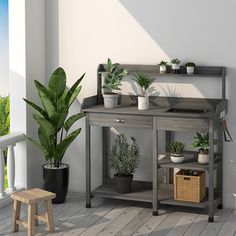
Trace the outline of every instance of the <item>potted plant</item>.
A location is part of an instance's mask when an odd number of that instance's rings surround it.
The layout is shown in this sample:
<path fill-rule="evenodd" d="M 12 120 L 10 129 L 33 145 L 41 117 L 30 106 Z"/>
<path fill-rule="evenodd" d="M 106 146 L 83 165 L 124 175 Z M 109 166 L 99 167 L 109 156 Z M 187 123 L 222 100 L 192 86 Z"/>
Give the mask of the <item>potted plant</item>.
<path fill-rule="evenodd" d="M 135 138 L 131 137 L 131 143 L 128 142 L 126 137 L 122 134 L 117 137 L 113 146 L 112 145 L 111 154 L 111 167 L 115 170 L 116 174 L 114 176 L 116 187 L 116 191 L 120 193 L 126 193 L 130 192 L 132 188 L 132 184 L 133 174 L 134 173 L 136 168 L 137 168 L 139 157 L 139 147 L 137 143 Z"/>
<path fill-rule="evenodd" d="M 68 189 L 69 177 L 69 165 L 62 162 L 65 153 L 67 149 L 77 136 L 79 135 L 81 128 L 77 129 L 72 132 L 70 130 L 75 122 L 84 116 L 82 112 L 71 116 L 68 118 L 69 109 L 79 93 L 81 89 L 80 83 L 85 75 L 84 73 L 74 84 L 70 89 L 67 89 L 66 84 L 66 75 L 64 70 L 59 67 L 52 74 L 47 87 L 46 87 L 36 80 L 34 82 L 38 92 L 42 107 L 37 105 L 31 101 L 24 99 L 27 104 L 33 108 L 36 112 L 33 116 L 33 118 L 39 126 L 38 131 L 38 141 L 28 137 L 27 138 L 41 150 L 47 163 L 42 166 L 43 170 L 44 186 L 43 184 L 44 189 L 56 193 L 56 197 L 53 201 L 53 203 L 61 203 L 65 201 Z"/>
<path fill-rule="evenodd" d="M 133 79 L 137 82 L 140 87 L 141 91 L 140 95 L 138 97 L 138 109 L 141 110 L 145 110 L 149 109 L 149 97 L 147 89 L 148 89 L 154 80 L 150 75 L 151 74 L 143 73 L 136 73 Z"/>
<path fill-rule="evenodd" d="M 172 68 L 172 73 L 174 74 L 178 74 L 180 70 L 180 65 L 181 61 L 177 58 L 171 60 Z"/>
<path fill-rule="evenodd" d="M 209 145 L 209 133 L 207 132 L 201 134 L 197 132 L 196 135 L 198 135 L 194 137 L 194 140 L 192 144 L 191 143 L 191 148 L 199 148 L 198 160 L 199 164 L 208 164 L 209 162 L 209 155 L 208 151 Z M 214 140 L 214 144 L 216 144 L 216 142 L 218 141 Z"/>
<path fill-rule="evenodd" d="M 194 70 L 196 65 L 194 64 L 196 63 L 190 62 L 186 63 L 185 67 L 186 65 L 187 74 L 191 74 L 189 75 L 194 74 Z"/>
<path fill-rule="evenodd" d="M 113 64 L 110 58 L 108 58 L 107 63 L 106 67 L 105 65 L 106 73 L 104 73 L 104 84 L 102 88 L 104 89 L 104 95 L 103 93 L 104 101 L 104 107 L 107 108 L 113 108 L 117 107 L 118 103 L 118 93 L 115 93 L 114 90 L 120 90 L 121 82 L 121 81 L 128 73 L 128 71 L 124 69 L 120 68 L 119 64 L 117 63 L 115 63 Z"/>
<path fill-rule="evenodd" d="M 168 62 L 162 61 L 158 64 L 159 66 L 159 73 L 161 74 L 165 74 L 167 71 L 166 67 L 167 63 Z"/>
<path fill-rule="evenodd" d="M 183 153 L 185 150 L 185 144 L 177 141 L 173 141 L 175 142 L 170 143 L 170 150 L 171 154 L 170 157 L 172 162 L 175 163 L 182 163 L 184 161 L 184 157 Z"/>

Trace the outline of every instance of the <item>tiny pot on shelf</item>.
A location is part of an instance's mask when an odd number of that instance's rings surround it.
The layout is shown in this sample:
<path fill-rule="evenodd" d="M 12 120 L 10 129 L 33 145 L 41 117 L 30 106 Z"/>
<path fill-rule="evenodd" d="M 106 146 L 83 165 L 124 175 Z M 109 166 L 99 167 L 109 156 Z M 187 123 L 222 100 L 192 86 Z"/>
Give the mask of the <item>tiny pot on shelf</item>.
<path fill-rule="evenodd" d="M 193 66 L 188 66 L 186 67 L 187 73 L 187 74 L 191 75 L 195 73 L 194 72 L 195 67 Z"/>
<path fill-rule="evenodd" d="M 61 164 L 63 165 L 59 168 L 49 167 L 46 165 L 44 165 L 42 166 L 43 170 L 43 178 L 44 182 L 43 185 L 43 189 L 54 193 L 56 194 L 56 198 L 52 200 L 52 202 L 57 204 L 65 202 L 65 200 L 67 195 L 69 182 L 69 165 L 65 164 Z"/>
<path fill-rule="evenodd" d="M 119 193 L 127 193 L 131 192 L 132 188 L 132 183 L 133 177 L 132 173 L 131 175 L 123 175 L 121 176 L 116 174 L 114 175 L 115 183 L 115 190 Z"/>
<path fill-rule="evenodd" d="M 199 151 L 198 158 L 198 163 L 201 164 L 208 164 L 209 162 L 209 154 L 208 150 L 204 150 L 200 149 Z"/>
<path fill-rule="evenodd" d="M 182 154 L 176 155 L 178 154 L 171 154 L 171 156 L 170 157 L 172 162 L 175 163 L 182 163 L 184 160 L 184 155 Z"/>
<path fill-rule="evenodd" d="M 148 110 L 149 108 L 149 96 L 138 96 L 138 110 Z"/>
<path fill-rule="evenodd" d="M 118 105 L 118 96 L 120 96 L 116 93 L 112 93 L 108 94 L 103 94 L 104 102 L 104 107 L 109 109 L 116 108 Z"/>
<path fill-rule="evenodd" d="M 167 71 L 166 65 L 160 65 L 159 68 L 159 73 L 161 74 L 165 74 Z"/>

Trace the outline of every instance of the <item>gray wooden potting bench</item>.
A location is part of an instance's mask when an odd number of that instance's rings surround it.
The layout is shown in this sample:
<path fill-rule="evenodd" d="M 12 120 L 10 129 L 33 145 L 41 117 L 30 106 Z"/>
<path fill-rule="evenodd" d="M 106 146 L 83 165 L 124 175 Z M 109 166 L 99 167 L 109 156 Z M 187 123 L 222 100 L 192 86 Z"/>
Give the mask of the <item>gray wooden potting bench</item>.
<path fill-rule="evenodd" d="M 195 75 L 186 75 L 186 67 L 181 67 L 180 74 L 170 74 L 170 67 L 167 67 L 168 74 L 162 75 L 158 73 L 156 65 L 121 65 L 121 67 L 127 69 L 130 74 L 137 72 L 145 72 L 150 73 L 154 76 L 167 76 L 184 77 L 189 80 L 193 77 L 201 77 L 205 78 L 210 77 L 222 79 L 222 99 L 185 98 L 181 97 L 150 97 L 150 110 L 142 111 L 137 109 L 137 96 L 120 95 L 120 105 L 114 109 L 106 109 L 103 107 L 102 88 L 102 73 L 105 71 L 103 63 L 98 67 L 97 80 L 97 95 L 84 99 L 82 108 L 86 115 L 86 207 L 91 207 L 91 198 L 93 195 L 108 198 L 120 199 L 147 202 L 152 203 L 153 211 L 153 215 L 158 215 L 158 210 L 161 205 L 172 205 L 198 208 L 202 208 L 208 210 L 209 222 L 213 222 L 215 209 L 223 207 L 223 184 L 222 180 L 223 176 L 223 128 L 222 121 L 227 113 L 228 102 L 225 98 L 225 89 L 226 67 L 195 67 Z M 125 127 L 141 129 L 142 128 L 152 130 L 152 146 L 153 150 L 152 169 L 153 175 L 152 182 L 134 181 L 132 193 L 123 194 L 115 192 L 113 179 L 110 177 L 110 173 L 108 165 L 109 155 L 109 139 L 110 127 Z M 166 143 L 171 143 L 173 131 L 188 131 L 209 132 L 209 165 L 203 165 L 197 163 L 197 152 L 191 151 L 185 153 L 191 156 L 186 162 L 179 164 L 172 163 L 168 157 L 158 161 L 158 133 L 161 129 L 166 131 Z M 158 169 L 162 167 L 169 169 L 178 168 L 182 169 L 201 170 L 207 171 L 209 174 L 208 192 L 206 198 L 200 203 L 196 203 L 174 200 L 173 187 L 171 183 L 172 174 L 166 184 L 159 183 L 158 178 Z M 91 187 L 91 126 L 98 126 L 102 127 L 102 136 L 103 176 L 102 185 L 97 188 L 92 192 Z M 218 138 L 218 150 L 214 153 L 214 136 Z M 217 178 L 213 177 L 216 170 Z"/>

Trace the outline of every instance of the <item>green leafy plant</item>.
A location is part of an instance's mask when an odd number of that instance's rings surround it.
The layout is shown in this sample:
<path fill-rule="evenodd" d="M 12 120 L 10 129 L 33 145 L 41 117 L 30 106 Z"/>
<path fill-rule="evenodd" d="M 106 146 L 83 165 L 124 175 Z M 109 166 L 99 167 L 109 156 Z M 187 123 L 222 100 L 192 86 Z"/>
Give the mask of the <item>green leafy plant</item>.
<path fill-rule="evenodd" d="M 10 100 L 9 96 L 5 96 L 5 97 L 0 96 L 0 136 L 2 136 L 8 134 L 9 134 L 10 126 Z"/>
<path fill-rule="evenodd" d="M 72 132 L 70 130 L 74 123 L 78 120 L 84 116 L 84 114 L 80 113 L 73 115 L 68 118 L 69 109 L 72 104 L 80 92 L 81 88 L 80 84 L 85 74 L 82 75 L 74 84 L 70 89 L 66 89 L 66 74 L 64 70 L 60 67 L 52 73 L 47 87 L 46 87 L 36 80 L 34 82 L 38 92 L 42 107 L 37 105 L 31 101 L 24 99 L 27 104 L 33 108 L 36 112 L 33 116 L 34 119 L 39 126 L 38 131 L 38 137 L 39 141 L 33 139 L 29 137 L 26 137 L 41 150 L 46 160 L 49 165 L 57 168 L 61 166 L 64 155 L 67 149 L 74 140 L 79 134 L 81 132 L 81 128 L 77 129 Z"/>
<path fill-rule="evenodd" d="M 141 94 L 141 96 L 146 96 L 147 94 L 147 90 L 153 82 L 155 80 L 149 75 L 151 74 L 143 73 L 136 73 L 133 79 L 136 81 L 141 88 L 142 89 Z"/>
<path fill-rule="evenodd" d="M 138 165 L 139 155 L 139 147 L 137 143 L 136 144 L 136 139 L 132 137 L 131 139 L 131 143 L 128 142 L 126 137 L 122 134 L 117 137 L 113 146 L 112 145 L 111 154 L 111 167 L 115 169 L 117 175 L 122 176 L 127 176 L 133 174 Z"/>
<path fill-rule="evenodd" d="M 207 151 L 209 147 L 209 133 L 207 132 L 201 134 L 197 132 L 195 137 L 193 138 L 194 140 L 192 144 L 191 143 L 191 148 L 199 148 L 200 150 Z M 215 138 L 214 140 L 214 144 L 217 144 L 217 140 Z"/>
<path fill-rule="evenodd" d="M 195 63 L 191 62 L 189 62 L 184 65 L 187 67 L 195 67 L 196 66 Z"/>
<path fill-rule="evenodd" d="M 175 156 L 180 156 L 185 150 L 185 143 L 180 142 L 176 141 L 173 142 L 169 144 L 171 145 L 169 146 L 171 154 Z"/>
<path fill-rule="evenodd" d="M 104 84 L 102 88 L 103 88 L 105 93 L 113 93 L 113 90 L 120 90 L 121 82 L 125 75 L 126 76 L 128 73 L 128 71 L 122 68 L 119 67 L 121 66 L 117 63 L 115 63 L 113 64 L 110 58 L 108 58 L 107 63 L 106 67 L 105 65 L 106 73 L 104 73 Z"/>
<path fill-rule="evenodd" d="M 177 58 L 173 59 L 171 61 L 172 64 L 180 64 L 182 62 Z"/>
<path fill-rule="evenodd" d="M 157 65 L 161 66 L 165 66 L 169 63 L 168 62 L 162 61 Z"/>

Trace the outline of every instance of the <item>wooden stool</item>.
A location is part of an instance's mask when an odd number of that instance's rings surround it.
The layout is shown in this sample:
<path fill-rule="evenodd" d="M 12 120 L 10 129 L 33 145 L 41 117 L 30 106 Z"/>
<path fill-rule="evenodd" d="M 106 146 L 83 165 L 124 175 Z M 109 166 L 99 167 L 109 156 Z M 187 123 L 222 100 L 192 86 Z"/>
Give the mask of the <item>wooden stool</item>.
<path fill-rule="evenodd" d="M 30 190 L 12 193 L 11 196 L 14 201 L 13 210 L 13 232 L 18 232 L 19 230 L 19 226 L 20 224 L 24 226 L 24 227 L 28 229 L 28 236 L 34 236 L 35 234 L 35 225 L 38 225 L 38 220 L 42 221 L 46 223 L 47 223 L 49 233 L 54 231 L 53 212 L 52 205 L 52 201 L 56 196 L 55 194 L 47 191 L 36 188 Z M 21 203 L 26 203 L 28 206 L 28 222 L 20 220 L 20 213 Z M 41 215 L 38 214 L 38 208 L 37 204 L 42 201 L 45 202 L 46 209 L 46 213 L 45 216 Z"/>

